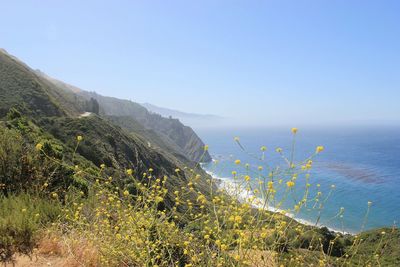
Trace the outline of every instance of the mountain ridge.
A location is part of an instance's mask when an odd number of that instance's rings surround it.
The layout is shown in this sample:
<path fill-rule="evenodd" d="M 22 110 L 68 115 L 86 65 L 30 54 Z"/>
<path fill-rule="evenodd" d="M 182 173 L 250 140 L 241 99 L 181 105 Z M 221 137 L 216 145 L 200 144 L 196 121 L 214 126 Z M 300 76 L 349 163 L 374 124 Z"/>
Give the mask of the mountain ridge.
<path fill-rule="evenodd" d="M 87 136 L 77 152 L 96 166 L 104 164 L 110 168 L 123 170 L 127 168 L 136 168 L 142 171 L 149 168 L 160 169 L 159 174 L 174 177 L 180 183 L 186 179 L 184 174 L 179 179 L 176 175 L 175 168 L 196 167 L 196 161 L 189 158 L 185 151 L 180 150 L 176 153 L 172 153 L 177 145 L 173 142 L 165 143 L 164 138 L 155 131 L 152 135 L 146 133 L 146 129 L 139 123 L 131 131 L 116 124 L 107 116 L 95 112 L 90 116 L 85 117 L 79 116 L 88 112 L 88 103 L 97 102 L 92 99 L 87 99 L 64 87 L 68 84 L 62 82 L 58 83 L 48 79 L 42 72 L 36 71 L 1 49 L 0 54 L 0 119 L 11 128 L 15 127 L 27 137 L 35 129 L 39 129 L 39 133 L 34 135 L 41 135 L 45 134 L 46 138 L 53 140 L 69 149 L 73 149 L 76 135 Z M 204 148 L 199 144 L 196 152 L 205 154 Z M 21 122 L 10 124 L 13 118 L 22 118 Z M 160 145 L 149 147 L 149 142 Z M 178 124 L 178 129 L 185 129 L 183 125 Z M 137 120 L 132 117 L 132 121 Z"/>
<path fill-rule="evenodd" d="M 162 107 L 148 103 L 142 103 L 140 104 L 152 113 L 158 114 L 164 117 L 168 118 L 172 118 L 179 119 L 183 124 L 188 125 L 195 128 L 198 127 L 205 127 L 216 126 L 222 123 L 225 124 L 229 122 L 227 118 L 212 114 L 204 114 L 190 113 L 177 110 L 168 108 Z"/>
<path fill-rule="evenodd" d="M 153 259 L 155 254 L 125 253 L 137 249 L 144 251 L 149 247 L 166 246 L 168 254 L 159 254 L 161 259 L 171 259 L 169 255 L 175 255 L 170 264 L 164 264 L 159 266 L 175 265 L 181 260 L 182 265 L 193 259 L 194 266 L 208 266 L 215 261 L 216 250 L 235 266 L 243 266 L 232 255 L 242 255 L 237 253 L 244 243 L 235 241 L 252 233 L 260 238 L 244 253 L 263 252 L 277 256 L 272 260 L 285 260 L 292 265 L 294 257 L 308 265 L 327 264 L 354 265 L 362 261 L 371 264 L 380 257 L 383 266 L 397 266 L 399 261 L 399 232 L 396 227 L 377 229 L 352 236 L 333 233 L 326 228 L 302 225 L 290 218 L 278 213 L 264 212 L 219 191 L 216 197 L 213 180 L 199 166 L 199 162 L 191 160 L 187 157 L 186 145 L 196 147 L 195 153 L 207 154 L 201 141 L 190 128 L 182 126 L 178 119 L 168 119 L 156 114 L 151 114 L 143 107 L 130 101 L 104 97 L 88 92 L 86 98 L 64 88 L 65 84 L 51 82 L 17 60 L 0 51 L 0 194 L 0 238 L 0 262 L 14 262 L 14 253 L 31 255 L 41 240 L 35 238 L 41 234 L 45 241 L 60 239 L 64 242 L 72 237 L 67 246 L 79 243 L 77 248 L 101 253 L 104 243 L 96 247 L 78 242 L 88 232 L 89 241 L 109 241 L 110 247 L 109 260 L 115 259 L 115 244 L 120 244 L 121 255 L 134 255 L 129 262 L 136 266 L 136 260 L 146 255 Z M 52 243 L 49 255 L 58 255 L 61 249 L 58 243 Z M 188 139 L 181 143 L 173 138 L 176 133 L 182 134 Z M 192 257 L 188 258 L 185 248 L 193 244 Z M 119 110 L 106 110 L 114 104 L 122 105 Z M 158 135 L 161 129 L 172 131 Z M 224 238 L 213 240 L 216 233 Z M 261 244 L 263 250 L 253 250 Z M 353 255 L 353 244 L 358 244 Z M 125 257 L 119 263 L 127 263 Z M 226 238 L 234 241 L 230 245 Z M 126 247 L 133 250 L 121 250 Z M 148 129 L 141 124 L 148 124 Z M 136 239 L 131 238 L 133 232 Z"/>
<path fill-rule="evenodd" d="M 99 105 L 99 112 L 106 116 L 130 117 L 147 129 L 155 131 L 159 135 L 166 139 L 168 143 L 173 143 L 177 146 L 175 149 L 184 154 L 191 160 L 196 161 L 202 161 L 207 162 L 211 161 L 211 157 L 208 152 L 203 150 L 205 145 L 193 130 L 192 128 L 181 123 L 179 120 L 171 118 L 165 118 L 160 115 L 149 112 L 146 108 L 135 102 L 129 100 L 113 97 L 100 95 L 95 92 L 86 91 L 74 86 L 50 77 L 46 75 L 42 72 L 38 72 L 40 75 L 59 86 L 61 86 L 64 90 L 69 91 L 81 97 L 86 101 L 95 100 Z M 120 126 L 125 124 L 121 123 Z"/>
<path fill-rule="evenodd" d="M 157 113 L 163 116 L 171 116 L 177 118 L 181 116 L 204 117 L 209 118 L 218 118 L 223 119 L 223 117 L 217 115 L 211 114 L 201 114 L 189 112 L 186 112 L 170 108 L 162 107 L 149 103 L 145 102 L 147 103 L 141 103 L 141 105 L 148 109 L 148 110 L 152 112 Z M 156 111 L 159 110 L 159 112 Z"/>

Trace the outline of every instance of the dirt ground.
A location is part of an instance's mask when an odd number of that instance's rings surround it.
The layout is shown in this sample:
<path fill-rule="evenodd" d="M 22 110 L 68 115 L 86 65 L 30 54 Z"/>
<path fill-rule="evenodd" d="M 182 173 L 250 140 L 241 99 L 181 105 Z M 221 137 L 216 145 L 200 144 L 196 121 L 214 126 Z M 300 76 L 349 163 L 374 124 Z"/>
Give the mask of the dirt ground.
<path fill-rule="evenodd" d="M 9 267 L 41 267 L 56 266 L 58 267 L 67 266 L 67 263 L 66 258 L 64 258 L 60 256 L 47 256 L 35 255 L 31 258 L 25 255 L 18 255 L 13 263 L 9 263 L 4 265 L 4 266 Z"/>

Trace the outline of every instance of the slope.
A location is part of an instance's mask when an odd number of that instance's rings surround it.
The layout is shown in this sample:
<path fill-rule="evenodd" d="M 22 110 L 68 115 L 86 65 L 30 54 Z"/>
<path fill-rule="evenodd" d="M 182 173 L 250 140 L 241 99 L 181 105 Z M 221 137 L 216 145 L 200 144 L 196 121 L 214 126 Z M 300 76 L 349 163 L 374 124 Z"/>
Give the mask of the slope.
<path fill-rule="evenodd" d="M 44 78 L 59 88 L 67 92 L 73 93 L 77 95 L 87 102 L 94 99 L 100 105 L 100 114 L 114 117 L 122 117 L 115 121 L 121 126 L 124 127 L 130 123 L 132 119 L 141 125 L 147 130 L 151 130 L 159 136 L 163 143 L 168 144 L 169 148 L 174 150 L 174 153 L 183 154 L 190 160 L 207 162 L 211 161 L 211 157 L 208 152 L 204 153 L 204 143 L 191 128 L 182 124 L 178 119 L 166 118 L 158 114 L 151 113 L 145 108 L 139 104 L 131 101 L 100 95 L 96 93 L 83 90 L 63 82 L 57 80 L 46 75 L 41 72 L 37 72 Z M 129 119 L 124 123 L 124 118 Z M 127 128 L 132 132 L 132 127 Z"/>

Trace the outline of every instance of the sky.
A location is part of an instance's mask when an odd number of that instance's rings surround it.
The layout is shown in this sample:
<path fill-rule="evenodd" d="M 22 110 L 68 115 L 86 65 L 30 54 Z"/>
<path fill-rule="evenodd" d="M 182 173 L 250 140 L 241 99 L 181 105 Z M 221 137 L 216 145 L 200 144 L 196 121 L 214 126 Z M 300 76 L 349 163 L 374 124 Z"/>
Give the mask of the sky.
<path fill-rule="evenodd" d="M 84 89 L 141 103 L 147 102 L 160 106 L 193 113 L 213 114 L 233 118 L 238 121 L 263 125 L 282 124 L 299 125 L 309 123 L 313 124 L 400 123 L 400 15 L 400 1 L 337 0 L 249 1 L 173 1 L 109 1 L 1 0 L 0 33 L 0 46 L 35 69 L 39 69 L 51 76 Z"/>

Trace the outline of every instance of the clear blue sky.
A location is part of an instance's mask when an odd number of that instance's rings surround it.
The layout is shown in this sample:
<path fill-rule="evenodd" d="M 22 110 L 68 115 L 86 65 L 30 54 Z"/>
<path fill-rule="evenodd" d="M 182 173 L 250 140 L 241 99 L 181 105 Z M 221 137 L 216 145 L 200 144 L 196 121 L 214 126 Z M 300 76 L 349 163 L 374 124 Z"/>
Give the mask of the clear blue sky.
<path fill-rule="evenodd" d="M 400 1 L 365 0 L 309 1 L 296 0 L 290 1 L 108 1 L 60 1 L 8 0 L 0 3 L 0 46 L 21 59 L 34 68 L 38 68 L 52 76 L 85 89 L 104 94 L 191 112 L 219 114 L 265 124 L 278 123 L 299 124 L 305 123 L 400 122 Z"/>

